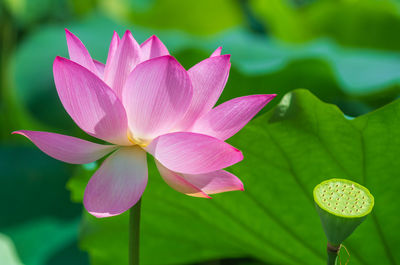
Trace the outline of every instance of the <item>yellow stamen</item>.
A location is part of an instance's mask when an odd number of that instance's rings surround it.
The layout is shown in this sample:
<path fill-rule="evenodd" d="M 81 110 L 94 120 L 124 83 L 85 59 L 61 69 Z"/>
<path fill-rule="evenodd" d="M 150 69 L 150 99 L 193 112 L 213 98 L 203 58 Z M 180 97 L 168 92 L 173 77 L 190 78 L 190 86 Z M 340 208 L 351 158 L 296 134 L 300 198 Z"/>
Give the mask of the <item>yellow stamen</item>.
<path fill-rule="evenodd" d="M 137 145 L 143 148 L 144 147 L 146 147 L 150 142 L 150 141 L 138 138 L 135 138 L 131 132 L 129 130 L 127 133 L 127 137 L 129 141 L 135 145 Z"/>

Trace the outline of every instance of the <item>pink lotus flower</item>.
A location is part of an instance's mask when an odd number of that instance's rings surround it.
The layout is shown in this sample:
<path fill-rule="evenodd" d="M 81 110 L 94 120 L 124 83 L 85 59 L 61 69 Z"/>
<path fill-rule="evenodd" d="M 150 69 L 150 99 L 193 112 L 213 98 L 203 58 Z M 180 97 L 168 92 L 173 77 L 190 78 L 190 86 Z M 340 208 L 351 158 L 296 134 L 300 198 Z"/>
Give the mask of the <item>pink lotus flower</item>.
<path fill-rule="evenodd" d="M 61 101 L 65 109 L 77 125 L 88 134 L 112 144 L 108 145 L 99 144 L 72 137 L 54 133 L 22 130 L 13 132 L 26 136 L 40 149 L 51 157 L 71 164 L 86 164 L 97 160 L 111 153 L 91 178 L 86 188 L 84 196 L 84 205 L 88 212 L 97 217 L 106 217 L 121 214 L 137 203 L 146 187 L 148 175 L 147 171 L 146 152 L 153 155 L 160 173 L 165 181 L 174 189 L 188 195 L 209 198 L 209 194 L 235 190 L 243 190 L 243 184 L 236 176 L 222 169 L 241 161 L 243 157 L 241 152 L 224 141 L 236 133 L 276 95 L 255 95 L 236 98 L 213 108 L 226 84 L 230 67 L 230 55 L 222 55 L 219 47 L 210 57 L 202 61 L 187 71 L 171 56 L 162 42 L 154 35 L 139 46 L 128 30 L 121 40 L 115 32 L 112 39 L 106 64 L 93 60 L 85 47 L 78 38 L 66 29 L 66 35 L 70 60 L 56 56 L 53 67 L 55 84 Z"/>

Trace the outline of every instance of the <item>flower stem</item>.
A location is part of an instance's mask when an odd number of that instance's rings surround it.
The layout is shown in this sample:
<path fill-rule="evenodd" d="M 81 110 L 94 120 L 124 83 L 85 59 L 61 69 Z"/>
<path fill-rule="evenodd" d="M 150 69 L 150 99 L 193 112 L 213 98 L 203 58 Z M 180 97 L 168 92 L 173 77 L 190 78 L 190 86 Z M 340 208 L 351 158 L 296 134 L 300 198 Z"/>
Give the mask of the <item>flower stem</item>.
<path fill-rule="evenodd" d="M 140 233 L 140 219 L 141 203 L 141 199 L 130 209 L 129 214 L 129 265 L 139 265 L 139 253 Z"/>
<path fill-rule="evenodd" d="M 328 258 L 327 261 L 327 265 L 336 265 L 337 263 L 338 252 L 340 248 L 340 245 L 338 246 L 337 247 L 332 245 L 328 242 L 327 249 Z"/>

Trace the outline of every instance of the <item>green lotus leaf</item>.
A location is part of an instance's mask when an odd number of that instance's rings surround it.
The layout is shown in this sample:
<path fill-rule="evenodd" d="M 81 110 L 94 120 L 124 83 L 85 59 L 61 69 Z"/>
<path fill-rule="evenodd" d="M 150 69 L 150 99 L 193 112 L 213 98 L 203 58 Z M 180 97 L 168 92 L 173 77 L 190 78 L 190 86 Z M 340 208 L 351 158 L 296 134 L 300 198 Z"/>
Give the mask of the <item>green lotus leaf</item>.
<path fill-rule="evenodd" d="M 344 242 L 351 255 L 350 262 L 355 265 L 395 264 L 400 262 L 400 240 L 397 218 L 400 208 L 400 204 L 397 199 L 400 181 L 397 177 L 400 167 L 398 160 L 400 153 L 400 99 L 378 110 L 351 120 L 346 118 L 336 106 L 322 102 L 306 90 L 297 90 L 284 96 L 281 102 L 271 110 L 255 119 L 229 141 L 244 152 L 244 161 L 228 169 L 242 179 L 245 186 L 245 192 L 233 192 L 216 195 L 211 200 L 189 197 L 176 192 L 163 182 L 151 162 L 149 183 L 143 197 L 142 210 L 141 255 L 143 264 L 178 264 L 231 257 L 249 257 L 271 264 L 324 264 L 326 255 L 326 239 L 313 201 L 313 188 L 322 181 L 333 178 L 343 178 L 357 182 L 369 189 L 375 198 L 374 210 L 353 235 Z M 127 264 L 128 222 L 127 214 L 112 218 L 98 219 L 86 214 L 82 225 L 80 247 L 89 252 L 93 265 L 114 264 Z M 80 173 L 71 179 L 69 185 L 76 200 L 81 201 L 84 188 L 90 174 Z"/>

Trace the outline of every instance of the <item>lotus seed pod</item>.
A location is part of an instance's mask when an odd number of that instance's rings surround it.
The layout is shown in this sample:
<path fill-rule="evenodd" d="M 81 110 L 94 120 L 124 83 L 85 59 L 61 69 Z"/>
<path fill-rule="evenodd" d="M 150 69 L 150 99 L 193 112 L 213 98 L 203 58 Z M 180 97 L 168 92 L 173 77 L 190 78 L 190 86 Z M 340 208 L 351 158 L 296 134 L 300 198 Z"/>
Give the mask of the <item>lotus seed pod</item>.
<path fill-rule="evenodd" d="M 322 223 L 323 228 L 328 240 L 328 242 L 334 246 L 339 246 L 356 228 L 366 217 L 372 210 L 374 205 L 374 198 L 366 188 L 359 184 L 349 180 L 341 179 L 331 179 L 322 182 L 315 187 L 313 193 L 315 204 Z"/>

